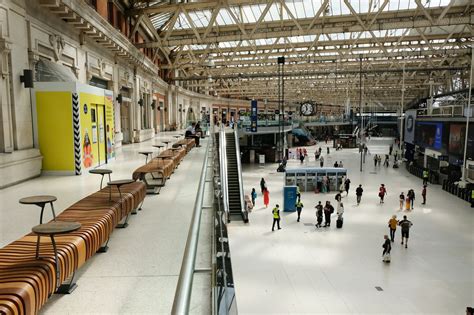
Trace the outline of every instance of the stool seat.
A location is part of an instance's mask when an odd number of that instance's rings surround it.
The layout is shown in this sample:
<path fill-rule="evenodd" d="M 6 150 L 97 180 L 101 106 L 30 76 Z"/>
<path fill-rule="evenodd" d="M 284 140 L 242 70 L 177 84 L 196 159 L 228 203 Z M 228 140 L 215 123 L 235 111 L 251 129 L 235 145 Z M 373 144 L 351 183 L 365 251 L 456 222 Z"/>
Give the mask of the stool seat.
<path fill-rule="evenodd" d="M 54 221 L 48 223 L 42 224 L 35 226 L 32 228 L 32 232 L 38 235 L 50 235 L 63 234 L 71 232 L 78 230 L 81 226 L 81 224 L 77 222 Z"/>
<path fill-rule="evenodd" d="M 50 195 L 38 195 L 36 196 L 31 196 L 23 198 L 19 200 L 19 203 L 24 204 L 32 204 L 39 205 L 48 203 L 53 202 L 57 200 L 57 197 Z"/>
<path fill-rule="evenodd" d="M 117 180 L 108 182 L 107 185 L 112 186 L 121 186 L 126 184 L 130 184 L 135 182 L 135 180 L 131 179 L 123 179 L 121 180 Z"/>
<path fill-rule="evenodd" d="M 149 155 L 155 153 L 152 151 L 140 151 L 137 153 L 144 155 Z"/>
<path fill-rule="evenodd" d="M 99 175 L 111 174 L 112 172 L 112 170 L 108 169 L 93 169 L 88 171 L 90 172 L 88 173 L 95 174 L 101 174 Z"/>

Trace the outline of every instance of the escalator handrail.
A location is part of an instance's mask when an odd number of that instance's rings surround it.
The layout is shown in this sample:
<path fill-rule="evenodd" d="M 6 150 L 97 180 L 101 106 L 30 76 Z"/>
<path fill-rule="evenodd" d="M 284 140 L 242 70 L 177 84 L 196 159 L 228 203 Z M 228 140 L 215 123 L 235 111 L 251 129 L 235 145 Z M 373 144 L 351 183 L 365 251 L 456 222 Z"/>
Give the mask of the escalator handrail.
<path fill-rule="evenodd" d="M 238 175 L 239 186 L 240 194 L 240 198 L 241 210 L 243 215 L 244 221 L 245 219 L 244 213 L 247 211 L 246 210 L 244 199 L 244 193 L 243 186 L 242 173 L 241 164 L 240 147 L 239 142 L 238 131 L 236 127 L 234 130 L 236 156 Z"/>
<path fill-rule="evenodd" d="M 221 187 L 224 209 L 226 214 L 228 222 L 230 218 L 229 212 L 230 210 L 229 208 L 228 187 L 227 164 L 226 143 L 225 130 L 221 125 L 221 129 L 219 132 L 219 151 L 220 167 L 221 183 Z"/>

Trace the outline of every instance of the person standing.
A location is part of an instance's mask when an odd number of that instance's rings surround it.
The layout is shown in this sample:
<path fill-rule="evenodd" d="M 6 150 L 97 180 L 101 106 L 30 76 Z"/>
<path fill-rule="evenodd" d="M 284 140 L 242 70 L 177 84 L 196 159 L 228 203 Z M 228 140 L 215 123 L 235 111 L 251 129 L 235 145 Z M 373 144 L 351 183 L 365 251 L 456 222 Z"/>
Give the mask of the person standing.
<path fill-rule="evenodd" d="M 280 213 L 279 206 L 280 205 L 276 204 L 275 209 L 274 207 L 272 211 L 273 217 L 272 231 L 274 231 L 275 225 L 276 222 L 278 229 L 281 229 L 280 224 Z"/>
<path fill-rule="evenodd" d="M 384 235 L 384 243 L 382 246 L 384 250 L 382 255 L 383 257 L 383 261 L 389 263 L 387 262 L 391 262 L 390 261 L 391 243 L 388 237 L 388 235 Z"/>
<path fill-rule="evenodd" d="M 320 157 L 320 167 L 322 168 L 324 165 L 324 159 L 322 155 Z"/>
<path fill-rule="evenodd" d="M 327 192 L 328 180 L 327 176 L 323 176 L 322 181 L 322 192 L 325 193 Z"/>
<path fill-rule="evenodd" d="M 264 204 L 267 209 L 269 202 L 269 192 L 267 188 L 265 186 L 264 190 L 263 195 Z"/>
<path fill-rule="evenodd" d="M 338 220 L 342 220 L 343 219 L 344 207 L 342 202 L 341 201 L 338 205 L 337 214 L 338 216 Z"/>
<path fill-rule="evenodd" d="M 381 164 L 381 160 L 382 160 L 380 155 L 379 154 L 377 158 L 378 162 L 378 165 L 380 168 Z"/>
<path fill-rule="evenodd" d="M 252 187 L 251 198 L 253 206 L 255 206 L 255 201 L 257 197 L 257 194 L 254 187 L 253 189 Z"/>
<path fill-rule="evenodd" d="M 299 158 L 300 156 L 300 162 L 303 163 L 305 158 L 305 156 L 301 150 L 300 154 Z"/>
<path fill-rule="evenodd" d="M 334 207 L 330 204 L 330 201 L 326 201 L 326 204 L 324 208 L 325 224 L 324 228 L 325 227 L 330 227 L 331 219 L 331 215 L 334 211 Z"/>
<path fill-rule="evenodd" d="M 387 193 L 386 189 L 384 185 L 385 184 L 381 184 L 381 186 L 380 186 L 378 195 L 380 199 L 380 203 L 383 204 L 384 202 L 384 198 Z"/>
<path fill-rule="evenodd" d="M 412 211 L 414 209 L 415 193 L 413 189 L 410 189 L 407 194 L 407 196 L 410 202 L 411 208 Z"/>
<path fill-rule="evenodd" d="M 338 204 L 341 203 L 342 197 L 342 191 L 339 191 L 335 196 L 335 200 L 336 200 Z"/>
<path fill-rule="evenodd" d="M 404 210 L 403 209 L 404 204 L 405 200 L 405 196 L 403 192 L 402 191 L 399 197 L 400 207 L 400 211 Z"/>
<path fill-rule="evenodd" d="M 303 208 L 304 205 L 303 204 L 299 199 L 295 205 L 297 212 L 298 217 L 297 218 L 297 222 L 300 222 L 300 218 L 301 212 Z"/>
<path fill-rule="evenodd" d="M 327 153 L 329 156 L 330 152 L 330 149 L 328 145 L 327 149 Z"/>
<path fill-rule="evenodd" d="M 346 197 L 348 194 L 348 192 L 350 188 L 350 184 L 351 182 L 349 178 L 346 178 L 344 182 L 345 192 L 346 190 Z"/>
<path fill-rule="evenodd" d="M 265 178 L 261 178 L 260 185 L 261 191 L 263 196 L 264 190 L 266 187 L 266 183 L 264 179 Z"/>
<path fill-rule="evenodd" d="M 361 183 L 358 188 L 356 190 L 357 201 L 357 205 L 359 205 L 361 201 L 361 198 L 363 193 L 363 189 Z"/>
<path fill-rule="evenodd" d="M 393 144 L 392 143 L 389 147 L 389 155 L 392 155 L 393 148 Z"/>
<path fill-rule="evenodd" d="M 339 166 L 337 161 L 335 161 L 334 166 L 335 168 L 339 168 L 337 167 Z"/>
<path fill-rule="evenodd" d="M 390 230 L 390 236 L 391 242 L 394 242 L 395 234 L 397 226 L 399 222 L 396 215 L 393 215 L 391 219 L 388 222 L 388 226 Z"/>
<path fill-rule="evenodd" d="M 374 157 L 374 167 L 377 167 L 378 160 L 377 155 L 377 153 Z"/>
<path fill-rule="evenodd" d="M 300 186 L 298 185 L 296 185 L 296 194 L 298 202 L 301 200 L 301 195 Z"/>
<path fill-rule="evenodd" d="M 404 215 L 403 218 L 404 219 L 397 224 L 400 226 L 401 226 L 401 231 L 402 239 L 401 243 L 402 245 L 405 244 L 405 248 L 407 248 L 408 241 L 409 235 L 409 231 L 412 226 L 413 225 L 411 221 L 408 220 L 406 215 Z M 405 243 L 404 241 L 405 239 Z"/>
<path fill-rule="evenodd" d="M 410 211 L 411 209 L 411 203 L 409 195 L 410 193 L 410 189 L 407 193 L 405 201 L 405 209 L 406 211 Z"/>
<path fill-rule="evenodd" d="M 343 168 L 343 164 L 341 160 L 339 163 L 339 167 L 342 168 Z"/>
<path fill-rule="evenodd" d="M 425 168 L 423 171 L 422 175 L 423 181 L 423 185 L 427 185 L 428 180 L 429 176 L 429 172 L 428 169 Z"/>
<path fill-rule="evenodd" d="M 474 189 L 472 190 L 471 191 L 471 207 L 474 208 Z"/>
<path fill-rule="evenodd" d="M 427 186 L 428 185 L 425 185 L 427 184 L 423 185 L 422 194 L 421 192 L 423 200 L 422 206 L 423 205 L 427 204 L 426 203 Z"/>
<path fill-rule="evenodd" d="M 389 167 L 389 155 L 385 155 L 384 165 L 385 167 Z"/>
<path fill-rule="evenodd" d="M 323 207 L 321 203 L 321 201 L 319 201 L 318 205 L 315 206 L 316 210 L 316 215 L 317 221 L 316 228 L 320 228 L 323 218 Z"/>

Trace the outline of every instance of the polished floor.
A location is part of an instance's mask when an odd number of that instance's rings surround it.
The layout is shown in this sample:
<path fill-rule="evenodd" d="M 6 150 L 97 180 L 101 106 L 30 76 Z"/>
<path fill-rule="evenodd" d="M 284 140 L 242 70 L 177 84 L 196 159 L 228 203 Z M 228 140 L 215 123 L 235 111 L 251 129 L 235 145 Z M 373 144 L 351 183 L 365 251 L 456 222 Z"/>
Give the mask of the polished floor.
<path fill-rule="evenodd" d="M 169 314 L 171 310 L 199 180 L 207 142 L 203 140 L 202 147 L 192 149 L 158 195 L 147 195 L 141 212 L 131 217 L 128 228 L 114 231 L 109 242 L 109 252 L 102 254 L 96 254 L 78 271 L 77 278 L 78 288 L 70 295 L 54 295 L 41 310 L 41 314 Z M 0 191 L 0 246 L 3 246 L 29 232 L 33 226 L 38 224 L 39 216 L 39 208 L 35 206 L 19 205 L 18 200 L 26 195 L 49 194 L 59 197 L 54 206 L 58 212 L 99 188 L 100 176 L 86 173 L 80 176 L 42 176 Z M 174 137 L 175 133 L 162 133 L 159 137 L 145 142 L 124 146 L 117 151 L 117 159 L 105 166 L 113 170 L 112 179 L 131 178 L 133 170 L 145 162 L 145 157 L 137 152 L 141 150 L 153 150 L 151 145 L 166 140 L 177 141 Z M 205 273 L 200 273 L 195 276 L 191 310 L 192 314 L 210 314 L 210 275 Z M 205 212 L 202 219 L 203 232 L 201 235 L 196 268 L 209 268 L 210 264 L 211 228 L 211 213 Z M 52 218 L 48 207 L 45 211 L 48 219 Z"/>
<path fill-rule="evenodd" d="M 327 166 L 342 160 L 352 182 L 350 194 L 342 200 L 345 206 L 344 225 L 342 229 L 336 229 L 333 215 L 331 227 L 315 229 L 315 206 L 318 200 L 335 202 L 333 192 L 326 194 L 302 193 L 303 210 L 301 222 L 296 222 L 296 213 L 282 213 L 282 230 L 271 231 L 272 218 L 271 209 L 277 203 L 282 205 L 283 174 L 276 172 L 276 164 L 244 166 L 244 188 L 248 194 L 253 186 L 259 192 L 260 177 L 265 177 L 270 193 L 270 205 L 266 210 L 260 192 L 257 199 L 256 208 L 250 215 L 250 224 L 230 223 L 229 234 L 238 310 L 240 314 L 464 314 L 466 306 L 474 306 L 474 211 L 467 203 L 443 191 L 439 185 L 429 185 L 428 190 L 428 200 L 426 205 L 421 205 L 421 180 L 409 174 L 403 167 L 397 170 L 392 168 L 374 167 L 373 154 L 388 153 L 388 139 L 372 139 L 369 145 L 370 153 L 361 173 L 359 169 L 359 153 L 353 148 L 327 154 L 323 143 L 323 153 Z M 413 223 L 407 250 L 400 243 L 400 231 L 398 228 L 392 252 L 390 265 L 382 262 L 382 247 L 384 234 L 389 234 L 387 222 L 394 213 L 400 219 L 405 214 Z M 399 212 L 398 195 L 412 187 L 417 195 L 414 211 Z M 386 186 L 388 193 L 384 204 L 379 204 L 378 188 L 383 182 Z M 363 184 L 364 192 L 360 206 L 356 205 L 355 186 Z M 303 166 L 315 166 L 314 147 L 309 149 L 309 159 Z M 301 167 L 300 161 L 292 160 L 287 167 Z"/>

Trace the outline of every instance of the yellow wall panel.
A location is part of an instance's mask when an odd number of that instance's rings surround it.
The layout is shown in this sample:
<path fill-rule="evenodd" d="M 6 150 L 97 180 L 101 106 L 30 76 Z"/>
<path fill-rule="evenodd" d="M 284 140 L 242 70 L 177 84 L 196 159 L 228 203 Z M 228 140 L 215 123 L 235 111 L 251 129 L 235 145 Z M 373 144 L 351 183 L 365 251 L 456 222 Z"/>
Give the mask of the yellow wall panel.
<path fill-rule="evenodd" d="M 49 92 L 36 91 L 36 101 L 38 132 L 38 140 L 41 153 L 43 156 L 43 170 L 50 171 L 74 171 L 74 142 L 72 112 L 72 99 L 71 92 Z"/>

